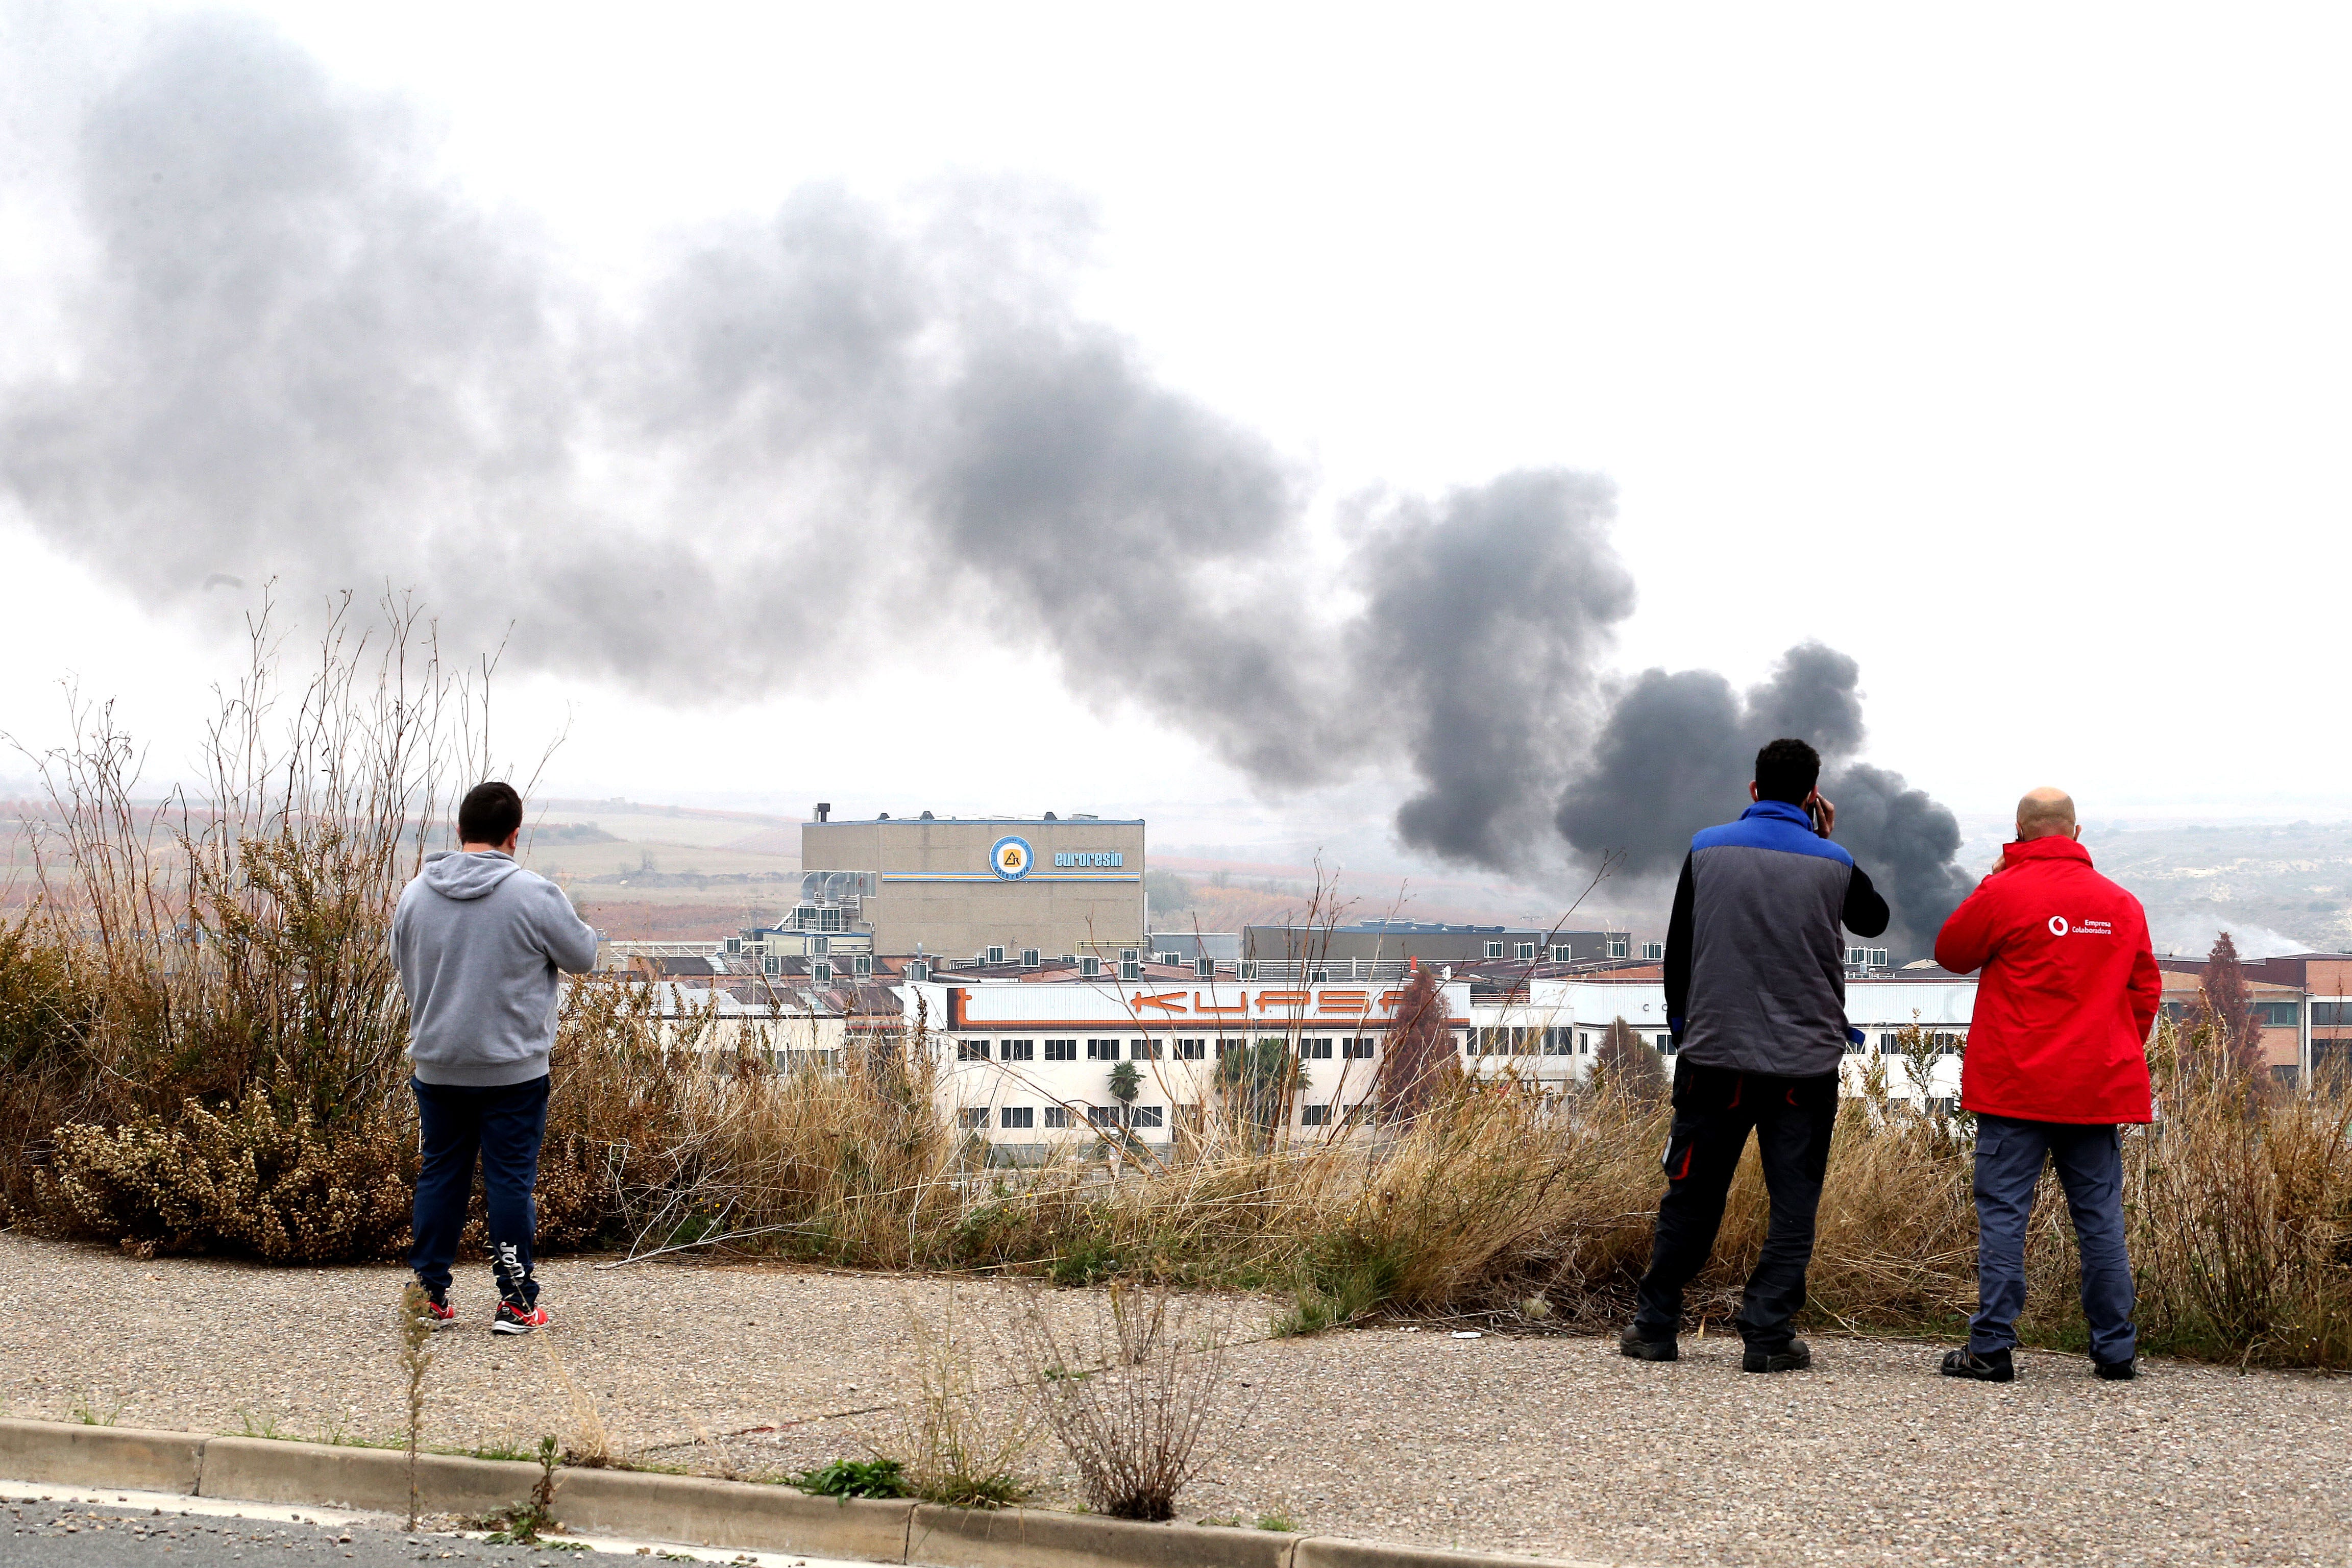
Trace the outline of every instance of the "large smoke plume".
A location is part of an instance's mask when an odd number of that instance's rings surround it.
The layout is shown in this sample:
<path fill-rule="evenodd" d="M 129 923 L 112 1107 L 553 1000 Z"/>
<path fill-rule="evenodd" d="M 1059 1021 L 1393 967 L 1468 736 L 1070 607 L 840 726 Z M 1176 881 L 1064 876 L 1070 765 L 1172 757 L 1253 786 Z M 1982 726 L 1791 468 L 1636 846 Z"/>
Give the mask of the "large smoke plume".
<path fill-rule="evenodd" d="M 509 640 L 520 662 L 719 699 L 789 667 L 814 637 L 851 647 L 867 626 L 915 636 L 935 622 L 1052 654 L 1074 688 L 1177 724 L 1265 786 L 1305 786 L 1402 759 L 1412 776 L 1395 826 L 1407 845 L 1445 858 L 1517 871 L 1620 849 L 1634 872 L 1669 868 L 1692 828 L 1731 813 L 1758 736 L 1807 734 L 1836 759 L 1843 838 L 1894 873 L 1892 892 L 1914 947 L 1957 896 L 1952 817 L 1892 775 L 1851 762 L 1863 735 L 1852 660 L 1809 647 L 1742 702 L 1717 675 L 1651 672 L 1608 692 L 1599 665 L 1634 592 L 1611 545 L 1612 487 L 1589 474 L 1525 471 L 1438 499 L 1383 502 L 1355 521 L 1344 566 L 1312 570 L 1304 481 L 1266 441 L 1157 381 L 1126 341 L 1076 313 L 1067 279 L 1087 238 L 1083 212 L 1029 190 L 966 187 L 911 220 L 826 187 L 802 190 L 768 220 L 699 236 L 634 305 L 616 307 L 573 280 L 525 225 L 484 211 L 442 182 L 402 106 L 352 95 L 277 36 L 247 22 L 176 22 L 89 107 L 71 176 L 96 265 L 61 305 L 70 350 L 59 368 L 0 389 L 0 486 L 46 535 L 159 606 L 195 599 L 222 574 L 300 595 L 376 582 L 416 589 L 454 634 Z"/>

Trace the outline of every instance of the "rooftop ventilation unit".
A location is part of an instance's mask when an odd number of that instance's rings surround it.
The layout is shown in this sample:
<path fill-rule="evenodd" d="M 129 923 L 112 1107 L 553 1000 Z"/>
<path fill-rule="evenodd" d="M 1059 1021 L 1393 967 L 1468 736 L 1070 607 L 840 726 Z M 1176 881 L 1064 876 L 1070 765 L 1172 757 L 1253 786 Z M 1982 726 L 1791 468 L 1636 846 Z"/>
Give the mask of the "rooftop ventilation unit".
<path fill-rule="evenodd" d="M 816 820 L 821 823 L 826 822 L 829 818 L 829 814 L 832 807 L 830 803 L 820 802 L 815 805 L 815 813 Z"/>

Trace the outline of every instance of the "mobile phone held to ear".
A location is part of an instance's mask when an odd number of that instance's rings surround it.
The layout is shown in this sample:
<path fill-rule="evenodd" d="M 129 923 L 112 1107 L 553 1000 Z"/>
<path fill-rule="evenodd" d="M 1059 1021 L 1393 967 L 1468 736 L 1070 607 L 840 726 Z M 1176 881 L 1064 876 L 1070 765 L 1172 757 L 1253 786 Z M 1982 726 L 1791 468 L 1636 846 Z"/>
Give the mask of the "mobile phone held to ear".
<path fill-rule="evenodd" d="M 1817 835 L 1825 837 L 1829 835 L 1827 822 L 1819 796 L 1815 795 L 1808 800 L 1807 806 L 1808 813 Z"/>

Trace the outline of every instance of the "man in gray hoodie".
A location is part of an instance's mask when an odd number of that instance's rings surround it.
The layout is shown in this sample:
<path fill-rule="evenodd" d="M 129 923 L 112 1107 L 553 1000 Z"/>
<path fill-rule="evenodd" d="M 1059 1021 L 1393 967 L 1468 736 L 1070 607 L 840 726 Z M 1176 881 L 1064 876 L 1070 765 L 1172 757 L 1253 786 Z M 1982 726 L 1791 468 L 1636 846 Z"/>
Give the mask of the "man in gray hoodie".
<path fill-rule="evenodd" d="M 435 851 L 398 900 L 392 929 L 393 953 L 410 1007 L 412 1085 L 419 1108 L 422 1155 L 415 1203 L 412 1266 L 431 1303 L 428 1311 L 436 1327 L 456 1322 L 447 1292 L 478 1155 L 488 1198 L 488 1224 L 499 1300 L 491 1322 L 494 1333 L 521 1334 L 548 1322 L 531 1271 L 536 1173 L 546 1123 L 560 972 L 586 973 L 595 962 L 596 933 L 579 919 L 561 888 L 518 866 L 512 858 L 524 812 L 519 794 L 505 783 L 475 786 L 459 806 L 457 851 Z"/>

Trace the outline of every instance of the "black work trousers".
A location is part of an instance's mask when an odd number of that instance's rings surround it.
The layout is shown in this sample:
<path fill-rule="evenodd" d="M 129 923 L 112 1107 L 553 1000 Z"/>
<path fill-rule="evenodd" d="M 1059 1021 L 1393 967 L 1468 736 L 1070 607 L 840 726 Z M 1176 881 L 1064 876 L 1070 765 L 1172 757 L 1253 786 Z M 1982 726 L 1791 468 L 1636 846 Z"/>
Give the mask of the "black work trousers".
<path fill-rule="evenodd" d="M 1640 1284 L 1634 1328 L 1644 1340 L 1667 1341 L 1679 1331 L 1685 1287 L 1711 1256 L 1731 1182 L 1751 1131 L 1755 1133 L 1770 1204 L 1768 1235 L 1735 1321 L 1747 1345 L 1777 1352 L 1792 1338 L 1791 1320 L 1804 1301 L 1816 1217 L 1838 1106 L 1838 1074 L 1795 1078 L 1748 1074 L 1677 1060 L 1674 1089 L 1675 1115 L 1664 1162 L 1669 1185 L 1660 1204 L 1650 1267 Z"/>

